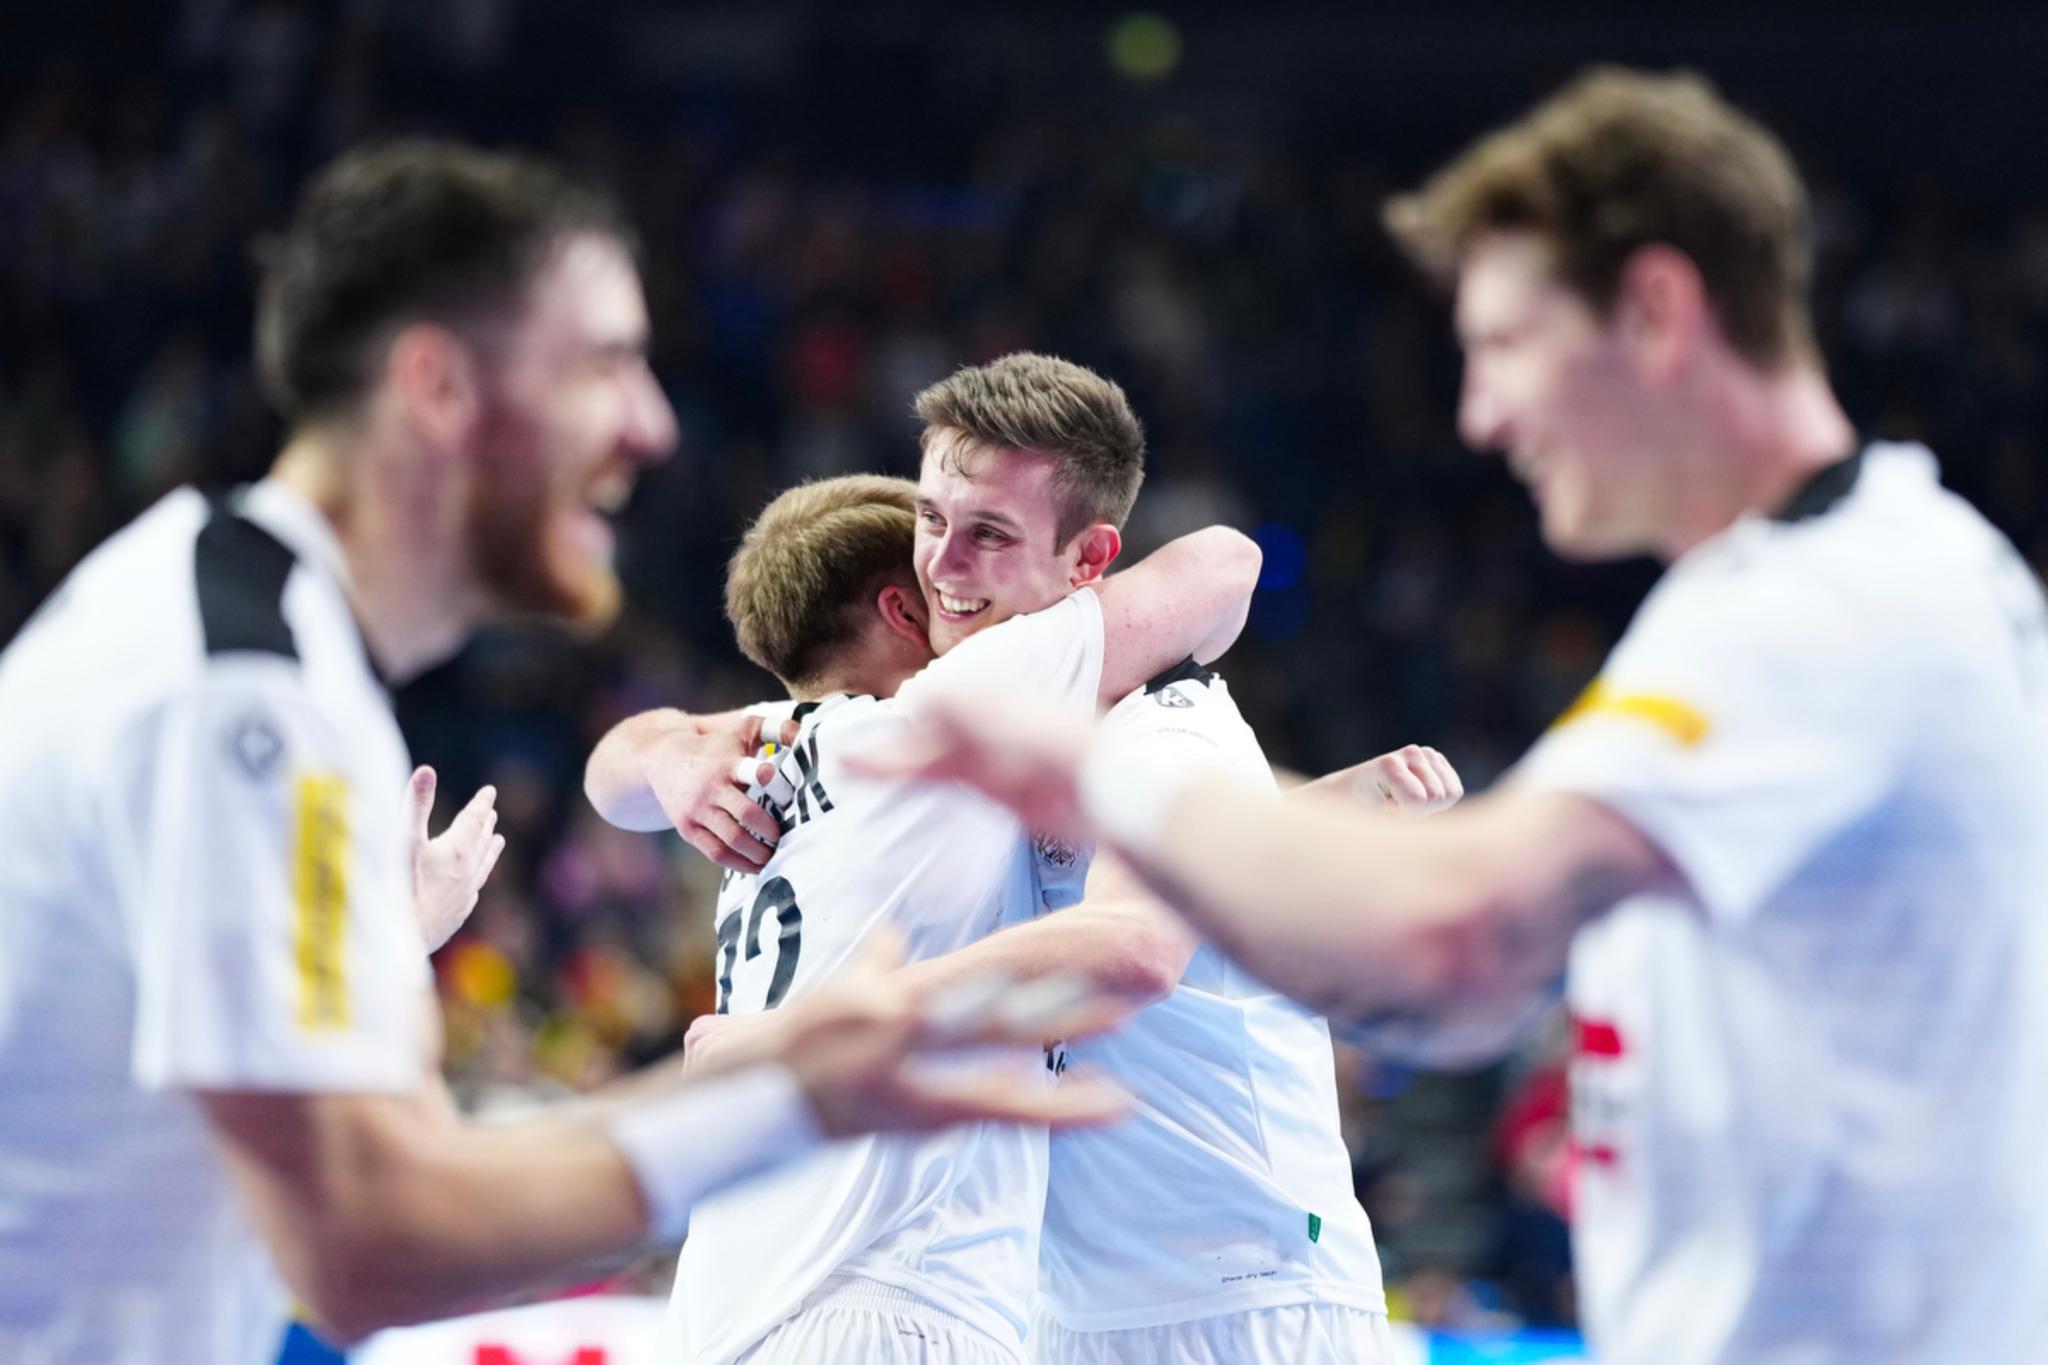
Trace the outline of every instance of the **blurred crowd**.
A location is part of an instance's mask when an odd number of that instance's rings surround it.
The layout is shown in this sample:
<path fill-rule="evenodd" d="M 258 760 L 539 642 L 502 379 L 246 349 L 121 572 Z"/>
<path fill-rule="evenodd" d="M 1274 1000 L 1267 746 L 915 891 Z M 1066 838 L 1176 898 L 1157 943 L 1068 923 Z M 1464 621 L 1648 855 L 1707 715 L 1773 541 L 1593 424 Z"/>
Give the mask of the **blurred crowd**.
<path fill-rule="evenodd" d="M 493 781 L 510 847 L 468 931 L 439 956 L 452 1077 L 466 1104 L 496 1109 L 587 1086 L 671 1048 L 711 998 L 711 870 L 674 839 L 620 834 L 597 822 L 578 790 L 582 758 L 611 721 L 650 704 L 711 710 L 774 694 L 774 682 L 739 661 L 719 613 L 723 563 L 751 512 L 794 479 L 856 470 L 915 471 L 910 395 L 956 366 L 1022 347 L 1056 352 L 1120 379 L 1149 426 L 1150 470 L 1130 537 L 1134 552 L 1213 520 L 1253 530 L 1267 554 L 1250 630 L 1223 667 L 1277 764 L 1319 772 L 1412 740 L 1437 745 L 1480 789 L 1582 688 L 1651 577 L 1649 565 L 1571 569 L 1541 552 L 1528 506 L 1496 463 L 1460 449 L 1451 426 L 1458 367 L 1443 308 L 1395 259 L 1377 221 L 1382 198 L 1479 128 L 1462 105 L 1414 109 L 1399 130 L 1288 119 L 1284 84 L 1259 94 L 1197 80 L 1201 26 L 1109 36 L 1065 11 L 1063 80 L 1006 74 L 1000 46 L 854 25 L 693 22 L 621 0 L 567 7 L 489 0 L 440 5 L 183 0 L 179 4 L 20 8 L 0 66 L 0 641 L 98 540 L 168 488 L 259 475 L 276 441 L 248 368 L 252 248 L 309 170 L 359 138 L 423 130 L 540 147 L 621 195 L 643 237 L 658 370 L 684 421 L 679 455 L 644 481 L 625 528 L 629 616 L 596 644 L 500 632 L 400 694 L 401 721 L 452 802 Z M 2048 414 L 2048 200 L 1917 179 L 1850 174 L 1801 136 L 1797 100 L 1781 90 L 1766 112 L 1790 137 L 1816 192 L 1821 339 L 1852 416 L 1870 433 L 1927 439 L 1955 485 L 2048 569 L 2048 499 L 2040 448 Z M 1510 1066 L 1440 1078 L 1346 1055 L 1348 1128 L 1399 1310 L 1426 1321 L 1570 1323 L 1562 1023 Z M 1741 99 L 1741 72 L 1712 71 Z"/>

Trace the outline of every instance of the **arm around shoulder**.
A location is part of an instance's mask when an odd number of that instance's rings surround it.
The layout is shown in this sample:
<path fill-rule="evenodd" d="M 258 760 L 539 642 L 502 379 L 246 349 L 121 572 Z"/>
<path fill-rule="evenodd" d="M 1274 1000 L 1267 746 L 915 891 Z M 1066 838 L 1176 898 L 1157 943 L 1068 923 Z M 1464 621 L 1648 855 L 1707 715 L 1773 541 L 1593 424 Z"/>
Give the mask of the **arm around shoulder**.
<path fill-rule="evenodd" d="M 1177 538 L 1130 568 L 1103 581 L 1097 589 L 1103 609 L 1104 659 L 1100 700 L 1106 704 L 1124 696 L 1154 676 L 1191 656 L 1204 664 L 1224 654 L 1244 627 L 1262 564 L 1262 552 L 1252 539 L 1229 527 L 1214 526 Z"/>

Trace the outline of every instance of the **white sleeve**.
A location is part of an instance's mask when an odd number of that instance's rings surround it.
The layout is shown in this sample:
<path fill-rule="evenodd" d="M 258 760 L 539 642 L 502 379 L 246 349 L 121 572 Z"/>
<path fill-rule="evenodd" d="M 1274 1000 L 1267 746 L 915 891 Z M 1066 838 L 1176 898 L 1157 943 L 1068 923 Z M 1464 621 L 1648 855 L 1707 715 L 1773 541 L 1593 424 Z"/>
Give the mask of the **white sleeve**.
<path fill-rule="evenodd" d="M 1710 915 L 1744 920 L 1803 862 L 1877 805 L 1893 785 L 1904 750 L 1905 684 L 1913 661 L 1889 655 L 1886 630 L 1863 615 L 1854 599 L 1817 578 L 1765 571 L 1761 566 L 1657 590 L 1599 677 L 1509 776 L 1518 789 L 1578 793 L 1608 805 L 1663 850 Z"/>
<path fill-rule="evenodd" d="M 1104 646 L 1103 620 L 1099 598 L 1092 589 L 1082 588 L 1042 611 L 1012 618 L 970 636 L 902 685 L 897 697 L 915 707 L 922 697 L 936 693 L 972 696 L 1027 694 L 1072 704 L 1083 714 L 1093 716 L 1101 684 Z"/>
<path fill-rule="evenodd" d="M 421 1083 L 429 974 L 411 903 L 410 851 L 404 790 L 360 756 L 363 745 L 312 702 L 293 663 L 262 661 L 212 669 L 195 690 L 173 701 L 140 737 L 123 832 L 139 855 L 139 874 L 130 894 L 137 967 L 136 1080 L 145 1086 L 303 1091 L 408 1091 Z"/>

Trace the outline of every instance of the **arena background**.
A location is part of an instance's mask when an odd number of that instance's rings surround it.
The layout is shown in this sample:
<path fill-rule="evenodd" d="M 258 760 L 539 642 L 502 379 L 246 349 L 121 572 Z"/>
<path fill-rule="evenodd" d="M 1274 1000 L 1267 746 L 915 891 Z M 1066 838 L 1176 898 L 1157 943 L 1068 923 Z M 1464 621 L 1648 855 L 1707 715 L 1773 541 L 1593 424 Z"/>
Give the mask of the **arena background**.
<path fill-rule="evenodd" d="M 174 0 L 113 4 L 8 0 L 0 9 L 0 641 L 92 545 L 172 485 L 242 481 L 261 473 L 277 437 L 249 373 L 250 239 L 276 224 L 305 173 L 358 139 L 423 130 L 548 151 L 622 196 L 644 237 L 658 371 L 684 423 L 680 456 L 647 477 L 627 519 L 628 617 L 594 648 L 542 633 L 496 633 L 399 696 L 404 729 L 451 799 L 495 781 L 510 847 L 468 931 L 439 956 L 454 1082 L 467 1104 L 502 1109 L 585 1086 L 670 1049 L 710 998 L 710 869 L 679 843 L 606 830 L 579 796 L 581 761 L 612 720 L 653 703 L 712 709 L 774 694 L 772 681 L 739 662 L 719 614 L 722 566 L 741 523 L 794 479 L 863 469 L 915 472 L 910 394 L 958 365 L 1026 346 L 1078 359 L 1124 382 L 1150 429 L 1151 458 L 1131 549 L 1217 519 L 1255 531 L 1267 557 L 1250 629 L 1223 667 L 1276 762 L 1318 772 L 1411 740 L 1437 745 L 1482 788 L 1581 688 L 1651 578 L 1650 565 L 1568 569 L 1542 553 L 1527 502 L 1495 462 L 1461 450 L 1450 426 L 1458 367 L 1443 308 L 1399 264 L 1377 223 L 1381 200 L 1593 59 L 1698 68 L 1787 137 L 1815 193 L 1820 334 L 1843 400 L 1867 433 L 1927 439 L 1956 486 L 2048 568 L 2048 189 L 2038 65 L 2048 30 L 2041 6 L 1942 6 L 1238 5 L 1132 12 L 1085 4 L 803 4 L 761 0 L 726 11 L 641 0 Z M 1505 1067 L 1431 1078 L 1346 1055 L 1348 1131 L 1398 1316 L 1457 1333 L 1570 1326 L 1564 1088 L 1554 1036 Z"/>

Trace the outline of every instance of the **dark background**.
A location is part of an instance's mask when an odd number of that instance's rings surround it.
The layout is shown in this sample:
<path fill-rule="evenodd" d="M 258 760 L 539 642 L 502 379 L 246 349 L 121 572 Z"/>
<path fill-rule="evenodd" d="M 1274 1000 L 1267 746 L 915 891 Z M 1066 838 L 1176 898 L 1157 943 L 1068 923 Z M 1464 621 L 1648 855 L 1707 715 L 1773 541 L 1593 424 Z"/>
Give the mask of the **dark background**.
<path fill-rule="evenodd" d="M 95 543 L 170 486 L 258 477 L 278 438 L 248 373 L 251 239 L 279 223 L 305 174 L 358 139 L 427 130 L 550 152 L 622 196 L 644 236 L 658 371 L 683 419 L 683 450 L 644 481 L 625 534 L 630 615 L 594 648 L 536 632 L 498 632 L 400 695 L 407 735 L 453 799 L 495 780 L 512 845 L 468 934 L 440 956 L 455 1079 L 472 1104 L 498 1107 L 592 1082 L 671 1045 L 708 996 L 708 875 L 674 841 L 619 835 L 598 825 L 578 793 L 581 760 L 613 719 L 649 704 L 715 709 L 776 691 L 733 652 L 718 611 L 723 563 L 750 514 L 793 479 L 863 469 L 915 473 L 910 394 L 958 365 L 1029 346 L 1093 365 L 1126 385 L 1151 432 L 1150 474 L 1130 536 L 1136 551 L 1213 519 L 1254 530 L 1268 555 L 1250 630 L 1224 669 L 1276 762 L 1318 772 L 1414 739 L 1444 749 L 1476 789 L 1498 773 L 1584 685 L 1650 579 L 1650 565 L 1566 568 L 1542 553 L 1526 501 L 1494 462 L 1461 450 L 1450 425 L 1458 368 L 1443 309 L 1395 259 L 1376 221 L 1381 200 L 1595 59 L 1700 69 L 1786 137 L 1814 191 L 1820 336 L 1850 414 L 1868 433 L 1927 439 L 1954 485 L 2048 566 L 2042 439 L 2048 410 L 2048 177 L 2040 67 L 2048 23 L 2041 6 L 1729 3 L 1673 9 L 1567 4 L 1173 6 L 1146 17 L 1090 4 L 755 4 L 718 9 L 635 1 L 8 3 L 0 11 L 0 641 Z M 1400 1310 L 1434 1323 L 1569 1319 L 1559 1214 L 1568 1200 L 1555 1039 L 1475 1077 L 1423 1078 L 1346 1056 L 1348 1127 Z"/>

